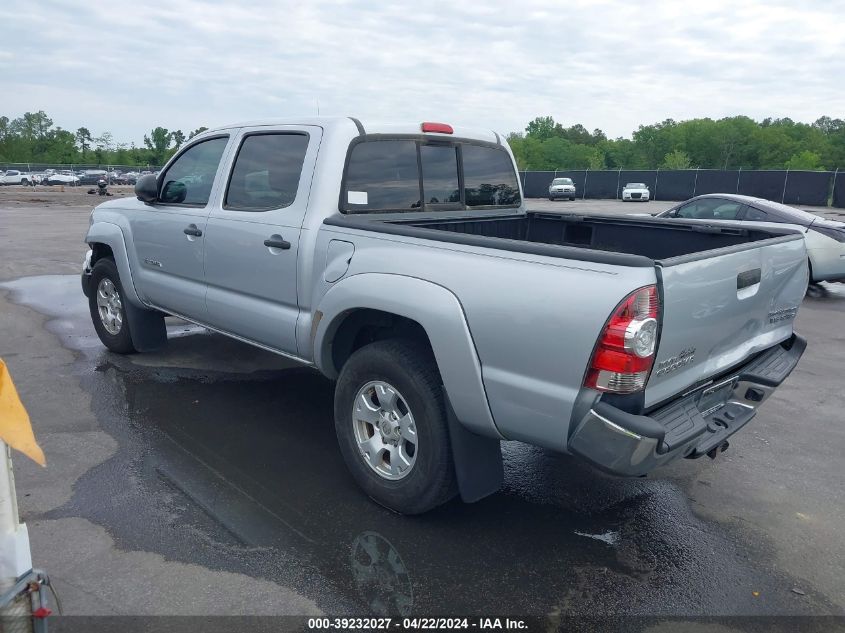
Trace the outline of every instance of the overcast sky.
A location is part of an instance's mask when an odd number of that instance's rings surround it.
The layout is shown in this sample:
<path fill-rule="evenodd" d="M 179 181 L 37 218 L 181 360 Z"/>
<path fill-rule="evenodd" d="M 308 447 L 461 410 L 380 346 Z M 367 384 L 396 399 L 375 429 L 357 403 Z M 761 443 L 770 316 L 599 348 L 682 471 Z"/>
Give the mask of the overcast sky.
<path fill-rule="evenodd" d="M 745 114 L 757 118 L 786 116 L 809 123 L 822 114 L 845 118 L 845 1 L 709 0 L 705 2 L 668 2 L 499 0 L 391 3 L 368 0 L 209 2 L 186 0 L 127 2 L 41 1 L 0 3 L 0 115 L 15 117 L 26 111 L 46 110 L 57 125 L 73 130 L 84 125 L 96 134 L 111 130 L 116 140 L 140 142 L 145 131 L 157 125 L 181 130 L 265 117 L 311 115 L 319 112 L 381 121 L 434 120 L 492 128 L 503 132 L 522 130 L 533 117 L 548 114 L 566 125 L 580 122 L 590 129 L 600 127 L 610 136 L 629 136 L 641 122 Z"/>

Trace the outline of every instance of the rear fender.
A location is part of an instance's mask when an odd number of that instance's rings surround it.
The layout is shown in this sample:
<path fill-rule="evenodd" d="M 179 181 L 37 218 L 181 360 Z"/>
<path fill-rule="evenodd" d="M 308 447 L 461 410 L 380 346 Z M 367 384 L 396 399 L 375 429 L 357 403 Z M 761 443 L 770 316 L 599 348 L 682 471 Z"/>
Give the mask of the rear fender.
<path fill-rule="evenodd" d="M 420 324 L 428 336 L 449 401 L 458 420 L 473 433 L 497 439 L 504 439 L 496 427 L 488 404 L 481 373 L 481 367 L 462 307 L 456 296 L 444 287 L 417 278 L 394 274 L 366 273 L 346 278 L 334 285 L 319 302 L 316 315 L 319 320 L 314 337 L 314 358 L 316 366 L 329 378 L 336 379 L 339 369 L 334 364 L 332 357 L 332 343 L 335 332 L 349 313 L 359 309 L 374 309 L 408 318 Z"/>

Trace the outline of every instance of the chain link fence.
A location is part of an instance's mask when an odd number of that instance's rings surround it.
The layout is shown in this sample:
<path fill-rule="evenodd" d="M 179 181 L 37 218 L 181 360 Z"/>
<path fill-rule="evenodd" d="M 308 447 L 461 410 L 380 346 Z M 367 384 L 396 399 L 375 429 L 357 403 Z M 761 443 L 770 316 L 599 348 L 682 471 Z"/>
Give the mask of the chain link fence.
<path fill-rule="evenodd" d="M 105 179 L 109 184 L 133 184 L 139 176 L 148 173 L 155 173 L 161 170 L 161 166 L 155 165 L 124 165 L 89 163 L 79 164 L 41 163 L 0 163 L 0 172 L 5 174 L 11 171 L 20 173 L 22 180 L 26 179 L 26 184 L 61 184 L 67 186 L 84 186 L 95 184 L 101 178 Z M 13 182 L 4 182 L 4 184 L 18 184 Z"/>

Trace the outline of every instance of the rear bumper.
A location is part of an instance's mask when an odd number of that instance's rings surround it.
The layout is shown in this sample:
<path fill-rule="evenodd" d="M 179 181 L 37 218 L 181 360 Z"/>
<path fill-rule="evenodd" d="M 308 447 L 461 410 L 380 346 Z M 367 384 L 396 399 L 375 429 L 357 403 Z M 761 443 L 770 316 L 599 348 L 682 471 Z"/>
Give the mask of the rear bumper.
<path fill-rule="evenodd" d="M 569 441 L 569 450 L 605 471 L 621 476 L 640 476 L 680 457 L 697 458 L 722 447 L 728 439 L 755 416 L 758 408 L 791 373 L 806 348 L 806 340 L 794 333 L 792 338 L 765 351 L 744 365 L 737 368 L 723 377 L 682 396 L 646 415 L 634 415 L 600 401 L 596 402 L 580 422 Z M 719 408 L 699 409 L 702 395 L 720 386 L 726 390 L 727 399 Z"/>

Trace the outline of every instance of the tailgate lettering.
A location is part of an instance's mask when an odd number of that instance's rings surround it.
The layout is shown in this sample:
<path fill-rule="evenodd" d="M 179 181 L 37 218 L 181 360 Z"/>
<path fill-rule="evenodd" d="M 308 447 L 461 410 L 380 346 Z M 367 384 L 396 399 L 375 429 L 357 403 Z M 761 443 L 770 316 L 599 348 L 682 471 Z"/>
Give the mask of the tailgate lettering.
<path fill-rule="evenodd" d="M 677 355 L 671 357 L 660 362 L 657 367 L 656 376 L 661 376 L 677 370 L 678 369 L 693 362 L 695 356 L 696 348 L 692 347 L 685 349 Z"/>

